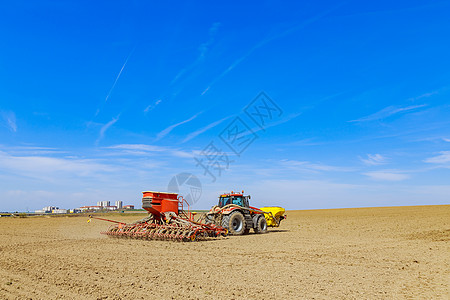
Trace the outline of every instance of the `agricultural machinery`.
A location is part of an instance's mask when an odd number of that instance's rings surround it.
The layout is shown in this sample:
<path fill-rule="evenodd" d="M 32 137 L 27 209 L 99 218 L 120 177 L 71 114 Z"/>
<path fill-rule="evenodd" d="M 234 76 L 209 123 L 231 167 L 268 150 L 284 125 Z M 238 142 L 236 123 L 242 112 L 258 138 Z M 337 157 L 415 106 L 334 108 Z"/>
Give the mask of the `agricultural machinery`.
<path fill-rule="evenodd" d="M 147 191 L 143 193 L 142 206 L 149 214 L 146 218 L 129 224 L 91 215 L 90 218 L 108 221 L 114 223 L 107 231 L 101 233 L 109 236 L 153 240 L 195 241 L 227 235 L 227 234 L 238 235 L 247 234 L 252 228 L 257 233 L 267 233 L 267 227 L 278 227 L 283 219 L 285 210 L 280 207 L 265 207 L 261 209 L 249 206 L 249 196 L 237 193 L 224 194 L 219 197 L 219 204 L 213 207 L 205 216 L 204 223 L 194 220 L 194 215 L 190 210 L 189 205 L 183 197 L 173 193 Z"/>
<path fill-rule="evenodd" d="M 285 214 L 285 209 L 280 207 L 269 207 L 257 208 L 249 205 L 250 195 L 244 197 L 244 192 L 240 193 L 234 193 L 233 191 L 230 193 L 220 195 L 218 205 L 213 206 L 210 211 L 206 214 L 205 223 L 225 227 L 231 235 L 240 235 L 249 233 L 252 228 L 255 233 L 267 233 L 267 227 L 279 227 L 281 220 L 286 218 Z"/>
<path fill-rule="evenodd" d="M 195 221 L 188 204 L 184 198 L 175 193 L 168 193 L 148 191 L 143 192 L 142 206 L 149 214 L 149 216 L 136 222 L 129 224 L 106 219 L 94 216 L 89 217 L 115 223 L 107 231 L 102 233 L 110 236 L 154 240 L 196 241 L 210 237 L 226 236 L 228 232 L 225 228 L 211 224 L 203 224 Z"/>

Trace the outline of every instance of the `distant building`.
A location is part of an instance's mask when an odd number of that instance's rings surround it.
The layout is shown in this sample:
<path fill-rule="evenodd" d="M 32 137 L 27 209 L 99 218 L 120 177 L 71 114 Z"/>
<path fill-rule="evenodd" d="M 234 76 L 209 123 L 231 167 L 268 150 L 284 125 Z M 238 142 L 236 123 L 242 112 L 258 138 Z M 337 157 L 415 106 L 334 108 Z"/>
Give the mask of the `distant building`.
<path fill-rule="evenodd" d="M 97 206 L 102 206 L 102 201 L 98 201 L 97 204 Z"/>
<path fill-rule="evenodd" d="M 102 208 L 102 206 L 83 206 L 76 209 L 80 210 L 81 212 L 94 211 L 101 210 Z"/>
<path fill-rule="evenodd" d="M 130 209 L 130 210 L 134 209 L 134 205 L 126 205 L 122 207 L 125 209 Z"/>
<path fill-rule="evenodd" d="M 109 207 L 110 205 L 110 201 L 101 201 L 101 206 L 104 207 Z"/>
<path fill-rule="evenodd" d="M 35 210 L 35 214 L 51 214 L 49 213 L 58 214 L 64 214 L 68 212 L 66 209 L 60 209 L 59 207 L 53 206 L 47 206 L 40 210 Z"/>
<path fill-rule="evenodd" d="M 52 211 L 59 210 L 59 207 L 53 206 L 47 206 L 45 207 L 40 210 L 35 210 L 36 215 L 37 214 L 41 214 L 52 213 L 54 212 Z"/>
<path fill-rule="evenodd" d="M 75 210 L 82 212 L 92 211 L 107 210 L 114 211 L 112 210 L 117 210 L 117 207 L 115 206 L 109 206 L 111 205 L 105 206 L 100 206 L 96 205 L 98 206 L 83 206 L 76 209 Z"/>
<path fill-rule="evenodd" d="M 46 212 L 44 213 L 52 213 L 53 210 L 55 210 L 59 209 L 59 207 L 51 206 L 46 206 L 48 207 L 44 207 L 42 210 Z"/>
<path fill-rule="evenodd" d="M 121 209 L 123 206 L 123 202 L 121 201 L 115 201 L 115 207 L 116 205 L 117 209 Z"/>

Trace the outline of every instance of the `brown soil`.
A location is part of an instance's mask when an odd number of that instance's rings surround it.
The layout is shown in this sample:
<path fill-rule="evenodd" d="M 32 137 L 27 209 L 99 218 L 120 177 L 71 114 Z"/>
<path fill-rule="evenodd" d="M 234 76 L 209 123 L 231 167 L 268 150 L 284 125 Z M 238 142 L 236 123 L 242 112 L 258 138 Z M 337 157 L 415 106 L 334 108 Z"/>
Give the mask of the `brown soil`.
<path fill-rule="evenodd" d="M 219 298 L 228 299 L 255 298 L 270 299 L 398 299 L 406 298 L 427 299 L 448 299 L 450 276 L 450 206 L 422 206 L 415 207 L 371 208 L 328 210 L 288 211 L 288 218 L 279 228 L 264 235 L 254 234 L 193 243 L 131 240 L 109 238 L 98 233 L 110 225 L 97 219 L 87 224 L 87 218 L 78 217 L 38 218 L 0 218 L 0 299 L 148 299 L 158 298 L 215 299 Z M 135 216 L 114 216 L 123 221 L 130 222 L 140 218 Z"/>

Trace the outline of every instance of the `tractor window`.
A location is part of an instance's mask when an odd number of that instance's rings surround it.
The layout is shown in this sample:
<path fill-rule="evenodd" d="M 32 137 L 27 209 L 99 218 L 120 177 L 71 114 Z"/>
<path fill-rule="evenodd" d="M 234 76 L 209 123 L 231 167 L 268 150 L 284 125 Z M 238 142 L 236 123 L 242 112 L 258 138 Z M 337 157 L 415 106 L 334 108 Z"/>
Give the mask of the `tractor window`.
<path fill-rule="evenodd" d="M 220 197 L 219 204 L 220 207 L 222 207 L 226 205 L 230 204 L 230 198 L 228 197 Z"/>
<path fill-rule="evenodd" d="M 232 203 L 240 206 L 243 206 L 242 197 L 238 196 L 237 197 L 233 197 L 233 199 Z"/>

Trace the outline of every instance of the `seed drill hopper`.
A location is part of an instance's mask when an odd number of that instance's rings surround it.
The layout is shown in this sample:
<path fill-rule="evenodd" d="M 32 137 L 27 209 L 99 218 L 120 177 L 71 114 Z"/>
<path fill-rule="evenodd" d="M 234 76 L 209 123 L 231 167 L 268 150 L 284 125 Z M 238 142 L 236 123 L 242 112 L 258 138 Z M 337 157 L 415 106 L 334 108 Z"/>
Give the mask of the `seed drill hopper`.
<path fill-rule="evenodd" d="M 106 231 L 101 233 L 109 236 L 141 239 L 150 240 L 157 240 L 192 241 L 196 241 L 208 238 L 214 238 L 221 235 L 225 237 L 228 233 L 227 229 L 213 224 L 204 224 L 194 221 L 194 216 L 191 212 L 188 204 L 184 198 L 175 193 L 167 193 L 161 192 L 148 191 L 143 192 L 142 207 L 149 213 L 148 217 L 130 224 L 106 219 L 94 216 L 89 217 L 115 223 Z"/>

